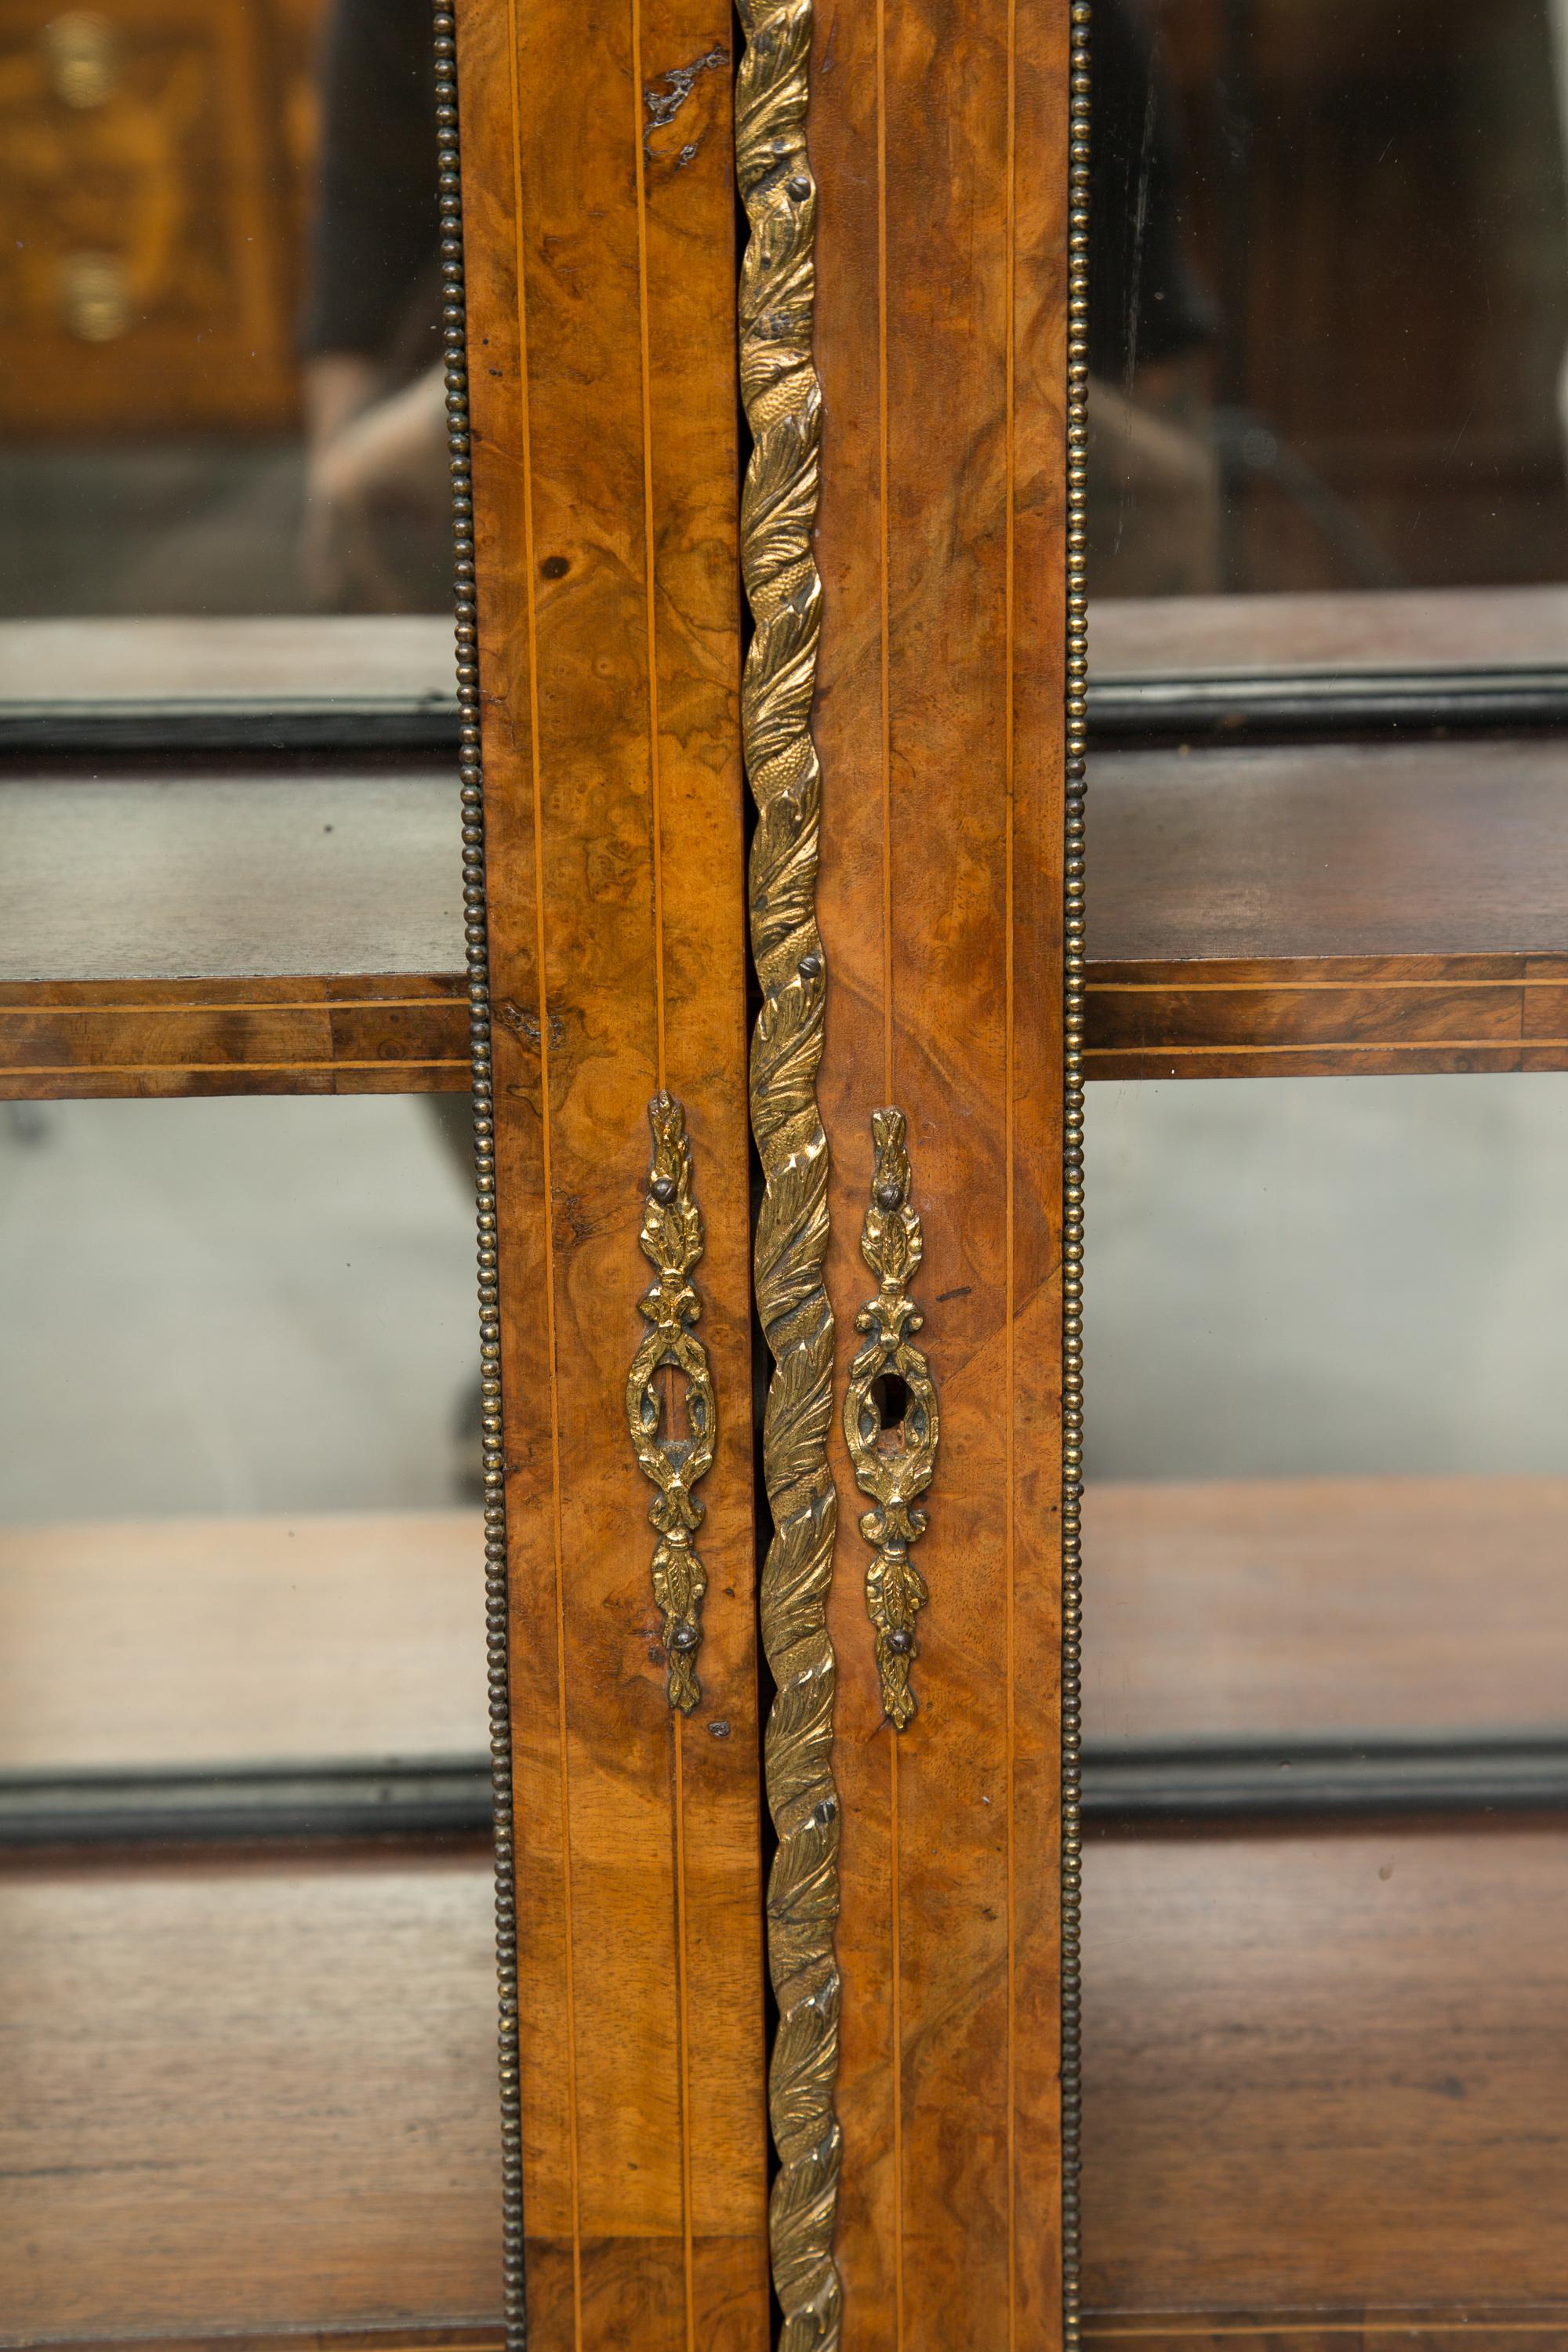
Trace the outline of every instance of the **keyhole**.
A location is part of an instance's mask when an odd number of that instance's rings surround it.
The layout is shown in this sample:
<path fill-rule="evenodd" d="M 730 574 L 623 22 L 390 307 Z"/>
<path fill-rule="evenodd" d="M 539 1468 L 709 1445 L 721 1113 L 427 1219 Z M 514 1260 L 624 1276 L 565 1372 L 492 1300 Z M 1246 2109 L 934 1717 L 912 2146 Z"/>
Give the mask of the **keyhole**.
<path fill-rule="evenodd" d="M 870 1398 L 880 1424 L 877 1448 L 887 1454 L 902 1452 L 904 1445 L 904 1423 L 910 1402 L 908 1384 L 902 1376 L 893 1371 L 885 1371 L 878 1376 L 871 1384 Z"/>
<path fill-rule="evenodd" d="M 686 1374 L 676 1365 L 665 1363 L 656 1368 L 651 1385 L 659 1411 L 660 1435 L 664 1443 L 683 1445 L 689 1443 L 693 1435 L 688 1407 L 689 1383 Z"/>

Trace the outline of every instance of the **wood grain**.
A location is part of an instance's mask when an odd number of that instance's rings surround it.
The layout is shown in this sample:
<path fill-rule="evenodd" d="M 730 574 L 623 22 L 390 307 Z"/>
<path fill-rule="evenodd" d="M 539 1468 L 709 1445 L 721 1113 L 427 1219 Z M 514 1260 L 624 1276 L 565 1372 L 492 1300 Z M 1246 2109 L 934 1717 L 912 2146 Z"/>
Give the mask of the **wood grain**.
<path fill-rule="evenodd" d="M 1173 2352 L 1500 2351 L 1561 2344 L 1568 2320 L 1563 2215 L 1568 2186 L 1568 2089 L 1563 2058 L 1564 1837 L 1553 1824 L 1090 1843 L 1088 1862 L 1087 2340 Z M 0 2128 L 0 2344 L 74 2346 L 131 2334 L 165 2352 L 194 2352 L 225 2338 L 335 2352 L 416 2352 L 447 2343 L 493 2352 L 500 2294 L 488 1857 L 468 1854 L 30 1864 L 0 1874 L 0 2008 L 10 2050 Z"/>
<path fill-rule="evenodd" d="M 1568 2064 L 1556 2022 L 1565 1993 L 1562 1911 L 1568 1895 L 1568 1843 L 1561 1820 L 1526 1827 L 1380 1828 L 1287 1836 L 1111 1841 L 1089 1848 L 1086 1886 L 1086 2290 L 1097 2326 L 1171 2343 L 1231 2327 L 1293 2344 L 1305 2314 L 1336 2346 L 1388 2341 L 1391 2305 L 1429 2347 L 1466 2323 L 1560 2343 L 1568 2304 Z"/>
<path fill-rule="evenodd" d="M 1554 667 L 1568 664 L 1568 590 L 1555 584 L 1383 592 L 1352 591 L 1096 600 L 1091 606 L 1091 669 L 1095 678 L 1326 671 L 1337 673 Z"/>
<path fill-rule="evenodd" d="M 760 1827 L 754 1618 L 738 593 L 731 10 L 719 0 L 467 2 L 459 25 L 500 1193 L 516 1812 L 529 2320 L 535 2352 L 611 2343 L 752 2352 L 766 2335 Z M 649 1496 L 626 1429 L 626 1386 L 648 1270 L 637 1244 L 648 1169 L 647 1100 L 666 1085 L 686 1107 L 707 1244 L 698 1280 L 719 1403 L 719 1455 L 705 1482 L 703 1703 L 689 1721 L 670 1713 L 650 1578 Z"/>
<path fill-rule="evenodd" d="M 212 980 L 0 983 L 0 1100 L 254 1094 L 467 1092 L 468 1082 L 467 988 L 460 972 L 258 976 L 241 982 Z"/>
<path fill-rule="evenodd" d="M 926 1257 L 914 1289 L 942 1412 L 942 1445 L 919 1563 L 931 1588 L 913 1679 L 921 1711 L 901 1736 L 882 1720 L 851 1467 L 836 1430 L 833 1459 L 842 1503 L 831 1616 L 838 1660 L 836 1764 L 844 1807 L 841 2263 L 847 2352 L 1055 2345 L 1060 2329 L 1057 1916 L 1059 1290 L 1050 1236 L 1059 1204 L 1062 553 L 1067 10 L 1059 6 L 850 8 L 827 3 L 817 13 L 809 145 L 821 190 L 816 348 L 826 414 L 819 551 L 825 629 L 815 729 L 824 767 L 825 847 L 819 907 L 830 978 L 822 1098 L 835 1163 L 829 1274 L 844 1376 L 872 1280 L 857 1246 L 871 1180 L 871 1109 L 889 1101 L 905 1109 Z"/>
<path fill-rule="evenodd" d="M 0 2343 L 260 2335 L 495 2322 L 500 2301 L 500 2134 L 494 2072 L 494 2000 L 487 1855 L 475 1848 L 418 1856 L 368 1850 L 280 1859 L 8 1864 L 0 1874 L 0 2011 L 7 2055 L 0 2140 Z"/>
<path fill-rule="evenodd" d="M 1407 1730 L 1467 1733 L 1562 1727 L 1568 1691 L 1568 1479 L 1436 1477 L 1091 1484 L 1085 1499 L 1086 1580 L 1092 1595 L 1085 1635 L 1086 1736 L 1092 1741 Z"/>

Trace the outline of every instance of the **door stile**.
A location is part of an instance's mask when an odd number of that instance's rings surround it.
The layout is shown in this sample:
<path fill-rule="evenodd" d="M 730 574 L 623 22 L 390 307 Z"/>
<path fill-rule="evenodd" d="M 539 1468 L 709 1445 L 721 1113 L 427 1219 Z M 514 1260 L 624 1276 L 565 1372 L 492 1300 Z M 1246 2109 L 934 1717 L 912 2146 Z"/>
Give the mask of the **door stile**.
<path fill-rule="evenodd" d="M 823 632 L 815 726 L 824 770 L 824 842 L 818 905 L 831 976 L 821 1095 L 833 1158 L 827 1286 L 838 1331 L 836 1394 L 844 1397 L 867 1336 L 899 1319 L 921 1361 L 903 1361 L 905 1476 L 919 1488 L 907 1543 L 910 1602 L 894 1627 L 882 1593 L 875 1442 L 834 1427 L 829 1450 L 842 1505 L 829 1611 L 838 1684 L 834 1763 L 843 1802 L 838 1956 L 845 1990 L 837 2105 L 844 2137 L 837 2252 L 847 2347 L 860 2352 L 1040 2352 L 1063 2342 L 1065 2288 L 1061 2154 L 1063 1277 L 1068 6 L 907 0 L 900 7 L 819 10 L 807 140 L 821 191 L 816 349 L 825 405 L 820 519 Z M 901 1218 L 904 1197 L 923 1253 L 901 1295 L 887 1287 L 867 1213 Z M 908 1180 L 879 1151 L 872 1114 L 896 1108 L 907 1122 Z M 889 1629 L 911 1636 L 889 1681 Z"/>
<path fill-rule="evenodd" d="M 658 2352 L 757 2352 L 767 2335 L 759 1793 L 750 1410 L 750 1259 L 744 1063 L 744 965 L 730 10 L 717 1 L 462 0 L 458 33 L 499 1225 L 526 2323 L 535 2352 L 628 2341 Z"/>

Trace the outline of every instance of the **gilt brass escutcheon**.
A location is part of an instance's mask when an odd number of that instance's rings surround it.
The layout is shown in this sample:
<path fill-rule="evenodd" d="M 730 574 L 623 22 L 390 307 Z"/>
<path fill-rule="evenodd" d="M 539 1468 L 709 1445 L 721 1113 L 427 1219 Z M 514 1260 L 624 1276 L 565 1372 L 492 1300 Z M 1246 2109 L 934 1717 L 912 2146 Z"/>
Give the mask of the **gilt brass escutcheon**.
<path fill-rule="evenodd" d="M 866 1574 L 867 1606 L 876 1632 L 876 1654 L 885 1715 L 902 1732 L 918 1709 L 909 1677 L 919 1650 L 914 1621 L 930 1598 L 926 1584 L 910 1554 L 929 1522 L 916 1500 L 933 1478 L 939 1436 L 939 1404 L 926 1357 L 912 1342 L 924 1319 L 908 1292 L 923 1257 L 923 1234 L 918 1214 L 910 1204 L 911 1173 L 904 1114 L 891 1107 L 873 1113 L 876 1165 L 861 1239 L 862 1254 L 879 1283 L 878 1295 L 857 1315 L 857 1328 L 866 1335 L 850 1366 L 842 1425 L 859 1487 L 875 1504 L 859 1520 L 860 1531 L 875 1554 Z"/>
<path fill-rule="evenodd" d="M 639 1465 L 658 1491 L 648 1514 L 658 1538 L 652 1559 L 653 1590 L 663 1618 L 663 1643 L 668 1663 L 668 1695 L 671 1706 L 689 1714 L 701 1696 L 696 1670 L 707 1578 L 692 1538 L 705 1512 L 694 1487 L 712 1465 L 717 1433 L 716 1401 L 706 1350 L 691 1328 L 701 1308 L 690 1275 L 704 1249 L 702 1217 L 691 1196 L 692 1164 L 684 1109 L 663 1091 L 648 1104 L 652 1159 L 639 1244 L 657 1277 L 637 1304 L 649 1327 L 633 1360 L 626 1391 L 628 1425 Z M 666 1368 L 685 1380 L 686 1433 L 679 1436 L 667 1426 L 668 1399 L 659 1392 L 658 1375 Z"/>

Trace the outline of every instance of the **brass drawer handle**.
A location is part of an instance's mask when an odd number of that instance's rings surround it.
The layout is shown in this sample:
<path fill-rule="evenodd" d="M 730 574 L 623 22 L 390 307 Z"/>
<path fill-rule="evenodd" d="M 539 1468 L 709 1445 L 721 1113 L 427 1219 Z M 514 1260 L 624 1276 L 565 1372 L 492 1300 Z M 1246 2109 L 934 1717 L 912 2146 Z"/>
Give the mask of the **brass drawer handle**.
<path fill-rule="evenodd" d="M 640 1467 L 658 1490 L 648 1514 L 659 1538 L 651 1561 L 654 1593 L 664 1618 L 663 1641 L 668 1663 L 668 1695 L 671 1706 L 689 1714 L 701 1696 L 696 1669 L 707 1578 L 692 1539 L 705 1509 L 693 1489 L 713 1462 L 717 1432 L 716 1401 L 706 1350 L 690 1328 L 701 1308 L 690 1275 L 704 1250 L 702 1218 L 691 1196 L 692 1162 L 684 1110 L 669 1094 L 660 1093 L 648 1104 L 652 1159 L 639 1244 L 657 1278 L 637 1304 L 649 1327 L 634 1358 L 626 1391 L 628 1427 Z M 684 1436 L 668 1426 L 673 1381 L 657 1385 L 660 1370 L 684 1379 Z"/>
<path fill-rule="evenodd" d="M 876 1632 L 876 1654 L 885 1715 L 900 1732 L 918 1709 L 909 1675 L 919 1651 L 914 1621 L 930 1598 L 925 1580 L 911 1559 L 911 1549 L 927 1528 L 928 1517 L 915 1500 L 931 1483 L 939 1440 L 939 1406 L 927 1360 L 911 1339 L 924 1319 L 907 1292 L 924 1254 L 921 1221 L 909 1202 L 911 1174 L 903 1112 L 891 1108 L 874 1112 L 875 1167 L 861 1242 L 863 1255 L 879 1282 L 878 1295 L 857 1315 L 857 1328 L 867 1335 L 851 1365 L 843 1413 L 844 1433 L 858 1485 L 876 1505 L 859 1521 L 860 1531 L 875 1555 L 867 1570 L 867 1606 Z"/>

